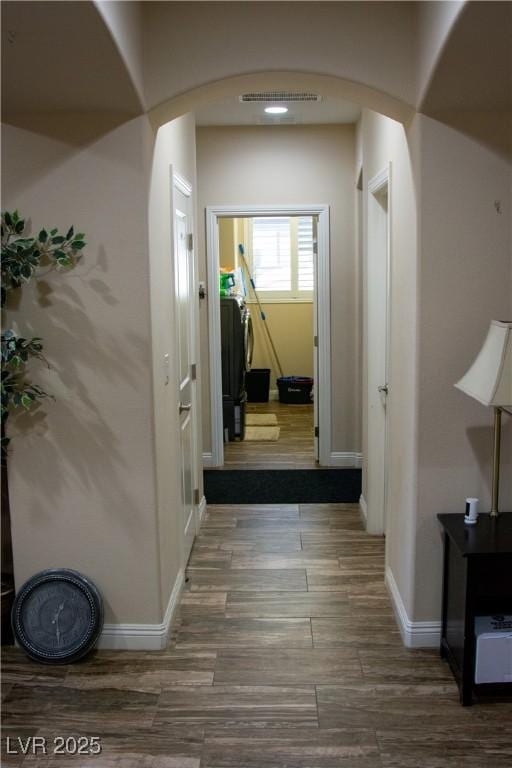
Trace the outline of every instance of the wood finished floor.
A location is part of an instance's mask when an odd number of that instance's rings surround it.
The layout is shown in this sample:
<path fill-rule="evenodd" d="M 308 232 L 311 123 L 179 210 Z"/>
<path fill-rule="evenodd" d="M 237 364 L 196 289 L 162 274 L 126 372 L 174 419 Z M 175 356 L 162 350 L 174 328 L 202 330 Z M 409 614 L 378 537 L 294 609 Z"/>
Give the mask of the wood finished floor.
<path fill-rule="evenodd" d="M 275 442 L 234 441 L 224 445 L 224 469 L 312 469 L 318 467 L 314 454 L 314 422 L 313 405 L 300 405 L 284 404 L 277 401 L 271 401 L 267 403 L 247 403 L 247 413 L 275 413 L 280 429 L 279 439 Z"/>
<path fill-rule="evenodd" d="M 187 582 L 168 648 L 159 653 L 97 652 L 82 663 L 67 667 L 37 666 L 15 649 L 5 650 L 3 661 L 3 741 L 6 737 L 92 735 L 101 737 L 103 751 L 99 757 L 3 757 L 2 765 L 31 768 L 299 768 L 509 768 L 512 764 L 512 703 L 485 703 L 462 709 L 451 673 L 435 651 L 403 649 L 383 580 L 384 540 L 364 533 L 355 505 L 311 505 L 210 507 L 191 555 Z"/>

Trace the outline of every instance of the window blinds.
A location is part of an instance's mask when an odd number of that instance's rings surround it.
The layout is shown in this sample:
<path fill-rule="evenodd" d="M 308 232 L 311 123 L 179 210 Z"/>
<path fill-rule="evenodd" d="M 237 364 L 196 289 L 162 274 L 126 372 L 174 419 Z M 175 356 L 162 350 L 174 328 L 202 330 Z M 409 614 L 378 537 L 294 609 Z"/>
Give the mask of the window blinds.
<path fill-rule="evenodd" d="M 292 296 L 312 292 L 314 288 L 313 235 L 313 220 L 311 216 L 304 217 L 255 217 L 252 221 L 252 269 L 257 291 L 287 293 Z"/>

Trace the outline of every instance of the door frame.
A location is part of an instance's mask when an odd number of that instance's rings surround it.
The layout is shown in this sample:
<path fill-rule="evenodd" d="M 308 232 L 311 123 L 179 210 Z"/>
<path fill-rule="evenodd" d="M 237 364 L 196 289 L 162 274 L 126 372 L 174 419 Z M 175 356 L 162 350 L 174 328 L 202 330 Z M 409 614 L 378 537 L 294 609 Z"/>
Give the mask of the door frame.
<path fill-rule="evenodd" d="M 390 386 L 391 287 L 391 208 L 392 204 L 391 183 L 391 161 L 384 168 L 369 180 L 367 190 L 366 240 L 367 244 L 366 261 L 366 293 L 368 302 L 370 293 L 369 287 L 371 278 L 370 269 L 370 254 L 373 247 L 372 233 L 373 219 L 372 211 L 378 195 L 386 189 L 387 195 L 386 224 L 386 257 L 385 271 L 386 275 L 385 294 L 386 305 L 385 334 L 385 381 L 381 381 L 371 375 L 370 358 L 372 354 L 370 340 L 372 333 L 369 320 L 368 305 L 366 309 L 367 341 L 366 347 L 367 351 L 367 473 L 368 496 L 366 500 L 367 528 L 368 532 L 374 534 L 386 534 L 388 514 L 388 481 L 390 402 L 389 391 L 386 396 L 383 468 L 383 487 L 377 488 L 371 462 L 372 453 L 369 447 L 373 444 L 375 427 L 370 416 L 370 397 L 381 383 Z M 382 493 L 382 505 L 377 507 L 374 503 L 375 496 L 379 497 Z"/>
<path fill-rule="evenodd" d="M 249 218 L 257 216 L 318 216 L 316 279 L 314 291 L 314 309 L 317 313 L 318 333 L 318 380 L 315 384 L 319 403 L 318 423 L 319 431 L 319 464 L 329 467 L 331 452 L 331 376 L 330 247 L 329 206 L 324 204 L 300 205 L 290 205 L 206 206 L 206 235 L 208 298 L 211 429 L 212 453 L 210 466 L 222 466 L 224 461 L 221 348 L 220 307 L 220 297 L 218 287 L 219 261 L 219 243 L 218 222 L 219 218 Z"/>

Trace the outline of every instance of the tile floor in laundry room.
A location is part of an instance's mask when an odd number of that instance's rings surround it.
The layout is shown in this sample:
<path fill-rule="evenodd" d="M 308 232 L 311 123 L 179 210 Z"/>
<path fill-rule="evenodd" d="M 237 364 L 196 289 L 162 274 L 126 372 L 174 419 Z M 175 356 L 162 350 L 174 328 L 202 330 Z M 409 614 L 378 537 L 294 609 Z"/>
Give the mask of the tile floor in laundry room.
<path fill-rule="evenodd" d="M 311 469 L 318 468 L 314 453 L 314 421 L 313 404 L 288 404 L 270 400 L 268 403 L 247 403 L 247 413 L 268 414 L 275 414 L 280 428 L 279 438 L 276 442 L 264 441 L 260 442 L 232 441 L 224 445 L 224 469 Z"/>
<path fill-rule="evenodd" d="M 435 650 L 407 650 L 402 645 L 384 582 L 384 539 L 366 534 L 356 505 L 209 506 L 189 563 L 186 586 L 167 650 L 160 652 L 97 652 L 83 662 L 66 668 L 33 664 L 17 649 L 5 649 L 3 657 L 3 746 L 7 736 L 92 734 L 101 737 L 102 753 L 97 758 L 3 756 L 2 765 L 35 768 L 272 768 L 509 768 L 512 764 L 512 702 L 487 703 L 461 708 L 454 678 Z"/>

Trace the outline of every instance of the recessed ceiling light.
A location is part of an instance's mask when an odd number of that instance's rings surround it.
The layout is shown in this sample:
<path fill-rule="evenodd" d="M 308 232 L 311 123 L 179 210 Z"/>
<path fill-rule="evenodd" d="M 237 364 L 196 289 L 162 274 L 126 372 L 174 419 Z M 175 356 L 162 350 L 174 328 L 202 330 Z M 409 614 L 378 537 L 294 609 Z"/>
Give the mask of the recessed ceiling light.
<path fill-rule="evenodd" d="M 288 108 L 283 106 L 269 106 L 264 109 L 265 112 L 269 114 L 283 114 L 287 112 L 288 112 Z"/>

